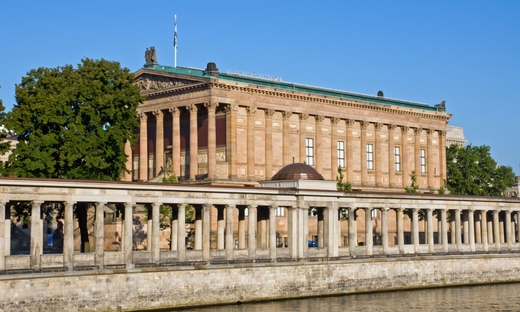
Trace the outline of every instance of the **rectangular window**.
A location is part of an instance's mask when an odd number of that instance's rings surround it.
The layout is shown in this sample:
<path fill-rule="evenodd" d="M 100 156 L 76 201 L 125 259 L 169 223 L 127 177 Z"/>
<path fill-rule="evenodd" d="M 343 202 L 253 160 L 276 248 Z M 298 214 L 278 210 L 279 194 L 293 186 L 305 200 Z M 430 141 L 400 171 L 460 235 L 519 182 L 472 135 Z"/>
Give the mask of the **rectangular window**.
<path fill-rule="evenodd" d="M 394 166 L 395 172 L 399 172 L 401 171 L 400 162 L 400 147 L 396 147 L 398 146 L 394 147 Z"/>
<path fill-rule="evenodd" d="M 420 157 L 421 173 L 426 173 L 426 158 L 425 151 L 426 150 L 422 149 L 420 151 Z"/>
<path fill-rule="evenodd" d="M 345 159 L 344 146 L 344 142 L 342 141 L 338 141 L 337 144 L 337 152 L 338 166 L 342 168 L 346 167 L 345 166 Z"/>
<path fill-rule="evenodd" d="M 314 165 L 314 142 L 313 138 L 306 138 L 306 164 L 312 166 Z"/>
<path fill-rule="evenodd" d="M 373 164 L 373 146 L 372 144 L 368 144 L 366 145 L 367 161 L 367 168 L 368 170 L 372 170 L 374 169 Z"/>
<path fill-rule="evenodd" d="M 277 207 L 276 210 L 276 215 L 277 217 L 281 217 L 285 216 L 285 208 L 283 207 Z"/>

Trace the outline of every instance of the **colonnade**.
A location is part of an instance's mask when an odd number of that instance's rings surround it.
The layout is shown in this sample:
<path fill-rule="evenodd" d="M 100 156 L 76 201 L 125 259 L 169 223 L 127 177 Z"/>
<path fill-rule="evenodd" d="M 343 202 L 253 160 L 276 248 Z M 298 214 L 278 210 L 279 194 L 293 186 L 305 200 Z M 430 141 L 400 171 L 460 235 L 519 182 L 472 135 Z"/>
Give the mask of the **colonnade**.
<path fill-rule="evenodd" d="M 25 268 L 35 270 L 56 266 L 71 269 L 80 265 L 102 268 L 113 266 L 157 265 L 161 263 L 174 263 L 237 261 L 277 261 L 281 259 L 337 258 L 382 255 L 469 253 L 476 252 L 511 252 L 520 250 L 517 221 L 520 217 L 518 208 L 477 206 L 465 208 L 455 208 L 441 205 L 435 206 L 374 204 L 331 202 L 301 202 L 292 206 L 285 202 L 266 204 L 192 204 L 188 201 L 180 203 L 158 202 L 138 202 L 151 207 L 151 219 L 148 239 L 149 249 L 145 252 L 133 251 L 133 209 L 136 203 L 125 202 L 124 207 L 122 248 L 120 252 L 109 252 L 104 250 L 103 209 L 112 201 L 90 203 L 95 206 L 94 237 L 94 247 L 91 253 L 74 253 L 73 213 L 76 202 L 64 201 L 64 230 L 63 251 L 61 255 L 43 253 L 42 218 L 31 218 L 30 249 L 29 261 Z M 9 256 L 10 220 L 5 220 L 5 214 L 0 215 L 0 271 L 23 267 L 18 261 L 24 256 Z M 161 205 L 172 206 L 171 241 L 169 250 L 160 250 L 159 219 Z M 288 248 L 277 248 L 277 236 L 276 207 L 284 207 L 287 211 L 287 228 Z M 195 209 L 195 242 L 192 249 L 186 247 L 185 216 L 187 204 Z M 317 212 L 317 248 L 309 248 L 308 241 L 311 236 L 309 232 L 309 209 Z M 379 211 L 381 226 L 381 246 L 374 246 L 373 210 Z M 341 210 L 348 211 L 348 246 L 341 246 Z M 211 248 L 211 230 L 210 209 L 217 209 L 216 248 Z M 396 243 L 389 239 L 389 210 L 395 210 L 395 225 Z M 56 202 L 46 201 L 31 201 L 31 216 L 41 216 L 42 205 Z M 365 244 L 360 244 L 357 218 L 364 218 Z M 409 218 L 411 242 L 405 243 L 405 223 Z M 424 222 L 424 244 L 420 240 L 420 224 L 422 218 Z M 438 242 L 434 240 L 434 222 L 437 222 Z M 234 222 L 238 222 L 238 231 L 234 231 Z M 3 201 L 4 206 L 9 207 L 9 201 Z M 232 217 L 238 209 L 238 219 Z"/>
<path fill-rule="evenodd" d="M 344 140 L 345 167 L 347 182 L 367 186 L 403 187 L 409 185 L 408 177 L 412 171 L 427 176 L 427 184 L 421 187 L 432 189 L 440 186 L 436 182 L 445 180 L 445 160 L 446 132 L 443 130 L 369 121 L 286 111 L 281 111 L 282 123 L 282 140 L 281 144 L 282 156 L 282 164 L 273 163 L 273 116 L 277 110 L 250 106 L 246 106 L 247 119 L 246 176 L 247 180 L 262 179 L 270 179 L 274 167 L 287 165 L 293 162 L 293 148 L 291 138 L 291 117 L 296 114 L 299 119 L 299 150 L 296 154 L 301 162 L 306 161 L 306 138 L 312 136 L 316 143 L 313 156 L 315 160 L 314 167 L 321 173 L 326 162 L 323 157 L 325 149 L 330 149 L 331 179 L 335 179 L 337 174 L 336 170 L 338 162 L 338 130 L 343 133 L 340 140 Z M 190 167 L 186 177 L 194 181 L 199 174 L 198 161 L 198 133 L 197 122 L 200 110 L 204 107 L 207 111 L 208 132 L 207 169 L 207 179 L 212 180 L 217 179 L 216 138 L 216 109 L 224 104 L 227 131 L 226 158 L 229 168 L 227 178 L 234 179 L 238 178 L 237 167 L 237 115 L 239 107 L 237 104 L 225 104 L 214 102 L 207 102 L 199 104 L 190 104 L 185 107 L 174 107 L 167 109 L 172 119 L 172 169 L 175 176 L 181 177 L 180 124 L 181 109 L 189 112 L 189 129 L 190 147 L 185 156 Z M 149 112 L 141 112 L 139 168 L 139 180 L 145 180 L 158 174 L 165 161 L 164 124 L 165 110 L 156 110 Z M 255 155 L 257 151 L 255 139 L 255 115 L 258 110 L 264 110 L 265 164 L 255 164 Z M 152 115 L 155 120 L 156 126 L 155 166 L 150 176 L 149 165 L 147 124 Z M 326 118 L 330 120 L 330 146 L 323 146 L 322 124 Z M 354 156 L 353 129 L 356 122 L 360 129 L 359 138 L 361 142 L 358 156 Z M 367 168 L 367 143 L 373 144 L 373 168 Z M 360 182 L 355 182 L 354 159 L 360 159 Z M 394 146 L 400 147 L 400 168 L 396 170 Z M 307 132 L 306 127 L 309 117 L 314 117 L 314 134 Z M 255 176 L 256 165 L 263 165 L 265 176 Z M 401 129 L 401 142 L 396 143 L 394 137 L 396 127 Z M 383 156 L 387 152 L 388 171 L 383 171 Z M 426 146 L 421 146 L 421 134 L 426 133 Z M 373 138 L 369 138 L 367 131 L 371 124 L 373 128 Z M 408 152 L 408 143 L 414 141 L 413 153 Z M 421 149 L 426 150 L 423 155 L 425 163 L 421 169 Z M 396 173 L 402 176 L 401 183 L 396 183 Z M 369 175 L 375 175 L 375 182 L 369 182 Z M 387 142 L 388 149 L 383 151 L 383 141 Z M 388 182 L 383 182 L 383 175 L 388 176 Z M 344 121 L 344 130 L 338 123 Z M 412 128 L 415 135 L 409 134 Z"/>

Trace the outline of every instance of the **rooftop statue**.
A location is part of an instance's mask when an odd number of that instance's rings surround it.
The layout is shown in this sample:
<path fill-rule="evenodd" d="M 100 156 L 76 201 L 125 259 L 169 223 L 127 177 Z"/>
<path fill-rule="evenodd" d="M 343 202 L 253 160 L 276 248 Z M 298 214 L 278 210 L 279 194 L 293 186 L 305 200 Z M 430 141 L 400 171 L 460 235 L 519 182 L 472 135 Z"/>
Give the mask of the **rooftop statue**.
<path fill-rule="evenodd" d="M 155 47 L 151 46 L 153 47 L 147 48 L 146 49 L 145 54 L 145 58 L 146 64 L 153 63 L 157 63 L 157 61 Z"/>

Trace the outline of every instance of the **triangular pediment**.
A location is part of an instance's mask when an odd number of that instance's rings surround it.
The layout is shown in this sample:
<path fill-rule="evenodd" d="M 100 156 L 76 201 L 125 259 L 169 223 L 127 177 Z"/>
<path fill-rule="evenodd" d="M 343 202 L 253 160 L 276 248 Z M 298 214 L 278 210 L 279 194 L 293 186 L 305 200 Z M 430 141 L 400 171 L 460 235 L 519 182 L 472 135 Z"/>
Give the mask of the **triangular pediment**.
<path fill-rule="evenodd" d="M 168 89 L 173 89 L 173 88 L 196 84 L 200 84 L 201 81 L 192 80 L 184 78 L 157 74 L 143 72 L 138 74 L 135 78 L 135 82 L 139 85 L 141 92 L 145 93 L 150 92 Z"/>

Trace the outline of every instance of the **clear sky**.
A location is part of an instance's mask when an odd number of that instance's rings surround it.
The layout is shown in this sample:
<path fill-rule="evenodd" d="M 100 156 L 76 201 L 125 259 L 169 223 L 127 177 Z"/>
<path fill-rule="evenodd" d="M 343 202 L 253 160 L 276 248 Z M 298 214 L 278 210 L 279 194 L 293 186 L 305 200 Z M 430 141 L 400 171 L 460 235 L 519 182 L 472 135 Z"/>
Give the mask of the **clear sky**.
<path fill-rule="evenodd" d="M 215 62 L 220 71 L 234 70 L 280 77 L 286 81 L 374 95 L 381 89 L 387 97 L 425 103 L 431 105 L 446 101 L 447 112 L 453 114 L 450 124 L 464 127 L 466 139 L 473 145 L 489 145 L 493 157 L 502 165 L 511 166 L 518 176 L 520 172 L 520 137 L 516 131 L 520 114 L 520 1 L 512 0 L 481 1 L 477 0 L 346 1 L 266 0 L 182 1 L 8 1 L 0 1 L 0 97 L 9 111 L 15 102 L 14 87 L 30 69 L 80 63 L 82 58 L 107 59 L 135 71 L 143 66 L 145 48 L 156 46 L 158 62 L 163 65 L 174 65 L 173 36 L 174 14 L 177 14 L 179 46 L 177 66 L 204 68 L 208 62 Z"/>

